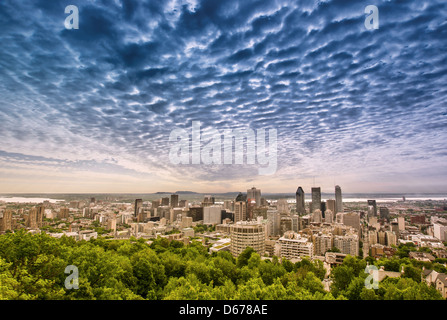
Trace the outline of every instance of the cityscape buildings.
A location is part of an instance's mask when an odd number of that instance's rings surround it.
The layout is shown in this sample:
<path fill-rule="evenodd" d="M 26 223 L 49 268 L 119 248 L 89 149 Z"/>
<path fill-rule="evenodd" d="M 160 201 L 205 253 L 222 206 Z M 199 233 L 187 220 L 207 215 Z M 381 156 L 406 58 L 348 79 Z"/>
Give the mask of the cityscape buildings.
<path fill-rule="evenodd" d="M 311 213 L 312 213 L 316 210 L 321 210 L 321 188 L 319 187 L 312 187 L 311 190 L 312 199 L 311 208 Z"/>
<path fill-rule="evenodd" d="M 335 185 L 335 212 L 333 209 L 332 211 L 336 213 L 341 212 L 343 212 L 343 207 L 342 194 L 341 187 L 337 185 L 336 187 Z"/>
<path fill-rule="evenodd" d="M 296 203 L 296 212 L 301 215 L 305 214 L 306 213 L 305 206 L 305 194 L 301 186 L 297 188 L 296 195 L 296 199 L 295 197 Z"/>
<path fill-rule="evenodd" d="M 180 241 L 186 245 L 199 239 L 203 245 L 211 242 L 210 252 L 228 251 L 236 258 L 248 247 L 252 247 L 263 259 L 277 258 L 298 261 L 304 258 L 312 260 L 318 259 L 330 266 L 338 265 L 347 255 L 378 258 L 395 256 L 397 246 L 411 242 L 417 247 L 429 247 L 433 254 L 422 252 L 412 252 L 409 258 L 424 261 L 434 261 L 435 257 L 447 257 L 447 251 L 444 244 L 447 234 L 447 222 L 444 215 L 430 208 L 431 204 L 424 208 L 422 201 L 414 205 L 414 201 L 377 203 L 376 199 L 358 203 L 343 202 L 342 210 L 335 214 L 331 209 L 337 210 L 336 200 L 330 199 L 326 201 L 326 211 L 322 212 L 323 203 L 319 186 L 311 188 L 312 204 L 307 211 L 303 203 L 305 192 L 301 187 L 288 198 L 264 199 L 256 206 L 256 197 L 260 197 L 260 189 L 247 189 L 249 196 L 254 196 L 251 217 L 248 213 L 249 203 L 248 196 L 239 192 L 235 198 L 225 199 L 208 195 L 187 201 L 174 194 L 169 198 L 163 196 L 148 200 L 140 198 L 124 203 L 109 201 L 72 200 L 55 204 L 46 203 L 15 208 L 0 205 L 0 234 L 22 228 L 34 233 L 44 230 L 54 237 L 68 236 L 80 240 L 93 239 L 105 234 L 114 239 L 144 238 L 149 240 L 159 237 Z M 374 215 L 374 204 L 378 207 L 379 215 Z M 294 203 L 298 198 L 300 205 Z"/>

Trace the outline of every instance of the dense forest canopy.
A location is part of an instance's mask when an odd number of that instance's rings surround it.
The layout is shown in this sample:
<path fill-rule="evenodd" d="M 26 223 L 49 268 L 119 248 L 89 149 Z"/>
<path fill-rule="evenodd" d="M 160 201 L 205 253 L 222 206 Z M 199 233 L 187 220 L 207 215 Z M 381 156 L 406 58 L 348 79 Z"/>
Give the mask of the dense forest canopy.
<path fill-rule="evenodd" d="M 283 259 L 263 260 L 252 248 L 248 248 L 236 259 L 228 252 L 208 253 L 208 249 L 196 241 L 186 246 L 181 242 L 159 238 L 148 244 L 145 239 L 116 240 L 101 238 L 85 241 L 76 241 L 70 237 L 54 238 L 44 233 L 33 235 L 22 230 L 15 233 L 8 233 L 0 236 L 0 299 L 18 300 L 27 299 L 48 299 L 53 300 L 84 299 L 91 300 L 142 299 L 161 300 L 202 299 L 281 300 L 285 299 L 300 300 L 347 299 L 352 300 L 443 299 L 436 289 L 421 282 L 422 267 L 432 268 L 445 273 L 445 267 L 439 263 L 421 262 L 409 259 L 401 247 L 402 257 L 377 260 L 347 256 L 341 265 L 333 268 L 330 276 L 332 281 L 330 292 L 325 290 L 322 282 L 327 272 L 321 261 L 304 259 L 296 263 Z M 379 283 L 379 289 L 366 289 L 365 284 L 367 263 L 385 267 L 389 271 L 399 271 L 404 267 L 404 272 L 400 278 L 387 278 Z M 79 289 L 67 289 L 64 284 L 68 274 L 64 272 L 68 265 L 77 266 L 79 275 Z"/>

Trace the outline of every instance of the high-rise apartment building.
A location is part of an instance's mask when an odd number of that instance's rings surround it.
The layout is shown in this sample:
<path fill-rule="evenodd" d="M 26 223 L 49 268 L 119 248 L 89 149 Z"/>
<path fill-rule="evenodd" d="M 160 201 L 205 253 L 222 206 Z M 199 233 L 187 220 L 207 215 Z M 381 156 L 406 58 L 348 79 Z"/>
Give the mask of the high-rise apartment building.
<path fill-rule="evenodd" d="M 312 187 L 311 189 L 312 197 L 312 201 L 310 213 L 312 213 L 316 210 L 321 210 L 321 188 L 319 187 Z"/>
<path fill-rule="evenodd" d="M 69 215 L 69 208 L 60 208 L 59 214 L 58 217 L 60 219 L 68 219 Z"/>
<path fill-rule="evenodd" d="M 447 236 L 447 222 L 442 220 L 435 220 L 433 223 L 433 229 L 434 237 L 442 241 L 447 241 L 446 234 Z"/>
<path fill-rule="evenodd" d="M 314 254 L 317 255 L 325 255 L 326 251 L 331 250 L 333 245 L 332 242 L 332 236 L 329 234 L 323 234 L 318 234 L 313 236 Z"/>
<path fill-rule="evenodd" d="M 40 228 L 42 227 L 43 223 L 43 219 L 45 215 L 45 207 L 42 205 L 41 205 L 37 207 L 37 215 L 36 219 L 37 227 Z"/>
<path fill-rule="evenodd" d="M 378 242 L 378 236 L 376 231 L 372 230 L 370 231 L 368 231 L 368 238 L 367 238 L 369 245 L 377 244 Z"/>
<path fill-rule="evenodd" d="M 280 234 L 282 235 L 288 231 L 292 231 L 292 224 L 293 226 L 292 218 L 288 216 L 284 216 L 280 218 Z"/>
<path fill-rule="evenodd" d="M 343 220 L 344 214 L 340 212 L 335 215 L 336 217 L 336 223 L 342 224 L 343 222 Z"/>
<path fill-rule="evenodd" d="M 342 196 L 341 187 L 337 185 L 336 187 L 335 185 L 335 196 L 336 208 L 335 213 L 339 212 L 343 212 L 343 205 Z"/>
<path fill-rule="evenodd" d="M 36 229 L 38 228 L 37 223 L 37 208 L 34 207 L 30 209 L 28 216 L 26 220 L 26 226 L 31 229 Z"/>
<path fill-rule="evenodd" d="M 386 245 L 386 235 L 385 231 L 380 231 L 376 234 L 378 234 L 378 243 L 382 245 Z"/>
<path fill-rule="evenodd" d="M 253 248 L 256 252 L 262 256 L 264 255 L 265 251 L 266 231 L 265 224 L 261 223 L 245 221 L 240 221 L 230 226 L 230 237 L 231 241 L 230 250 L 231 254 L 235 257 L 237 257 L 248 247 Z"/>
<path fill-rule="evenodd" d="M 403 216 L 399 216 L 397 219 L 398 223 L 398 227 L 399 231 L 405 231 L 405 218 Z"/>
<path fill-rule="evenodd" d="M 275 209 L 268 209 L 267 211 L 268 231 L 268 235 L 272 236 L 276 236 L 280 234 L 280 213 Z"/>
<path fill-rule="evenodd" d="M 390 231 L 386 231 L 385 233 L 386 241 L 386 245 L 389 246 L 396 246 L 397 244 L 397 237 L 395 233 Z"/>
<path fill-rule="evenodd" d="M 324 222 L 326 223 L 330 223 L 331 225 L 334 221 L 334 215 L 332 211 L 328 209 L 328 210 L 325 211 L 325 215 Z"/>
<path fill-rule="evenodd" d="M 303 215 L 306 213 L 305 206 L 305 194 L 301 186 L 297 188 L 296 195 L 296 210 L 297 214 L 302 215 Z"/>
<path fill-rule="evenodd" d="M 297 232 L 303 229 L 302 221 L 302 217 L 296 214 L 291 216 L 292 222 L 292 231 Z"/>
<path fill-rule="evenodd" d="M 357 256 L 359 252 L 359 240 L 358 236 L 354 234 L 349 234 L 351 235 L 339 236 L 334 236 L 334 247 L 338 248 L 342 254 L 348 254 L 353 256 Z"/>
<path fill-rule="evenodd" d="M 12 230 L 12 212 L 9 210 L 5 210 L 0 218 L 0 232 L 5 232 L 8 230 Z"/>
<path fill-rule="evenodd" d="M 247 203 L 244 201 L 236 201 L 234 205 L 234 221 L 236 222 L 241 221 L 245 221 L 247 218 Z"/>

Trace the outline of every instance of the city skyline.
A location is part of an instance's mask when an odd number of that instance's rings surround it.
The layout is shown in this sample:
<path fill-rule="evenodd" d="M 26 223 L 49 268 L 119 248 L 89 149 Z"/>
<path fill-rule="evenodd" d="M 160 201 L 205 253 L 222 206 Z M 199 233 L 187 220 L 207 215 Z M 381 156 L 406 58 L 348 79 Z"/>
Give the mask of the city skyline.
<path fill-rule="evenodd" d="M 214 1 L 176 0 L 172 1 L 113 1 L 105 5 L 99 2 L 81 1 L 74 3 L 79 9 L 79 29 L 66 29 L 64 22 L 68 15 L 63 9 L 71 3 L 38 1 L 1 1 L 0 18 L 5 23 L 1 31 L 0 114 L 0 193 L 152 193 L 167 190 L 191 190 L 199 193 L 244 191 L 253 186 L 265 193 L 295 193 L 297 186 L 302 186 L 308 198 L 312 187 L 321 187 L 321 192 L 333 192 L 335 185 L 341 186 L 343 195 L 353 193 L 447 193 L 446 104 L 446 1 L 407 1 L 403 3 L 376 1 Z M 209 132 L 241 129 L 277 131 L 276 171 L 269 175 L 259 175 L 260 162 L 236 164 L 174 164 L 169 160 L 171 131 L 181 129 L 190 133 L 193 122 L 200 122 L 203 135 Z M 365 28 L 365 6 L 376 5 L 380 14 L 380 27 L 371 31 Z"/>

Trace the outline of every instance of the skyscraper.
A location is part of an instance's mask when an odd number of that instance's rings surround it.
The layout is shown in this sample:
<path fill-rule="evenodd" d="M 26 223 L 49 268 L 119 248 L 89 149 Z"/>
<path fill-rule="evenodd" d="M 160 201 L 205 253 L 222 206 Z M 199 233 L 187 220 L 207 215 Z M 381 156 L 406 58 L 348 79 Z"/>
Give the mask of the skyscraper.
<path fill-rule="evenodd" d="M 311 213 L 312 213 L 316 210 L 321 210 L 321 188 L 319 187 L 312 187 L 311 190 L 312 196 L 312 200 Z"/>
<path fill-rule="evenodd" d="M 203 208 L 203 223 L 206 224 L 220 224 L 222 221 L 222 206 L 213 205 L 212 206 L 208 206 Z"/>
<path fill-rule="evenodd" d="M 380 218 L 383 219 L 387 220 L 388 221 L 390 220 L 389 209 L 386 207 L 379 207 Z"/>
<path fill-rule="evenodd" d="M 344 213 L 343 216 L 343 224 L 347 226 L 350 226 L 357 230 L 359 233 L 360 235 L 360 228 L 361 230 L 360 223 L 360 216 L 358 213 L 354 212 L 350 212 L 348 213 Z"/>
<path fill-rule="evenodd" d="M 289 211 L 287 199 L 278 199 L 277 202 L 277 210 L 281 213 L 287 213 L 288 215 Z"/>
<path fill-rule="evenodd" d="M 245 221 L 247 217 L 247 205 L 245 201 L 236 201 L 234 205 L 234 222 L 243 221 Z"/>
<path fill-rule="evenodd" d="M 37 227 L 40 228 L 42 227 L 43 223 L 43 219 L 45 215 L 45 207 L 42 205 L 41 205 L 37 207 L 37 214 L 36 219 Z"/>
<path fill-rule="evenodd" d="M 206 195 L 205 194 L 204 199 L 202 202 L 202 206 L 204 207 L 211 206 L 215 204 L 215 200 L 214 196 L 208 195 Z"/>
<path fill-rule="evenodd" d="M 335 193 L 336 209 L 335 213 L 342 212 L 343 212 L 343 205 L 342 198 L 342 194 L 340 186 L 336 185 L 338 186 L 335 186 Z"/>
<path fill-rule="evenodd" d="M 142 207 L 143 202 L 142 199 L 136 199 L 135 201 L 134 212 L 134 216 L 137 217 L 141 207 Z"/>
<path fill-rule="evenodd" d="M 376 200 L 367 200 L 368 206 L 368 216 L 377 216 L 377 209 Z"/>
<path fill-rule="evenodd" d="M 0 217 L 0 232 L 4 232 L 7 230 L 12 230 L 12 213 L 10 210 L 6 210 L 5 212 L 4 210 L 2 217 Z"/>
<path fill-rule="evenodd" d="M 251 187 L 253 188 L 247 190 L 247 198 L 250 202 L 250 200 L 255 200 L 255 207 L 259 207 L 261 204 L 261 190 L 254 187 Z"/>
<path fill-rule="evenodd" d="M 179 198 L 178 194 L 173 194 L 171 195 L 170 204 L 171 208 L 175 208 L 179 206 L 178 205 Z"/>
<path fill-rule="evenodd" d="M 26 226 L 30 228 L 31 229 L 36 229 L 38 228 L 37 223 L 37 210 L 34 206 L 33 208 L 31 208 L 29 212 L 27 221 Z"/>
<path fill-rule="evenodd" d="M 269 209 L 267 210 L 268 230 L 268 234 L 272 236 L 274 236 L 279 235 L 280 231 L 280 213 L 275 209 Z"/>
<path fill-rule="evenodd" d="M 326 201 L 326 210 L 329 210 L 332 211 L 335 215 L 336 211 L 336 201 L 333 199 L 329 199 L 327 200 Z"/>
<path fill-rule="evenodd" d="M 296 195 L 296 212 L 299 214 L 305 214 L 305 194 L 301 186 L 297 188 Z"/>

